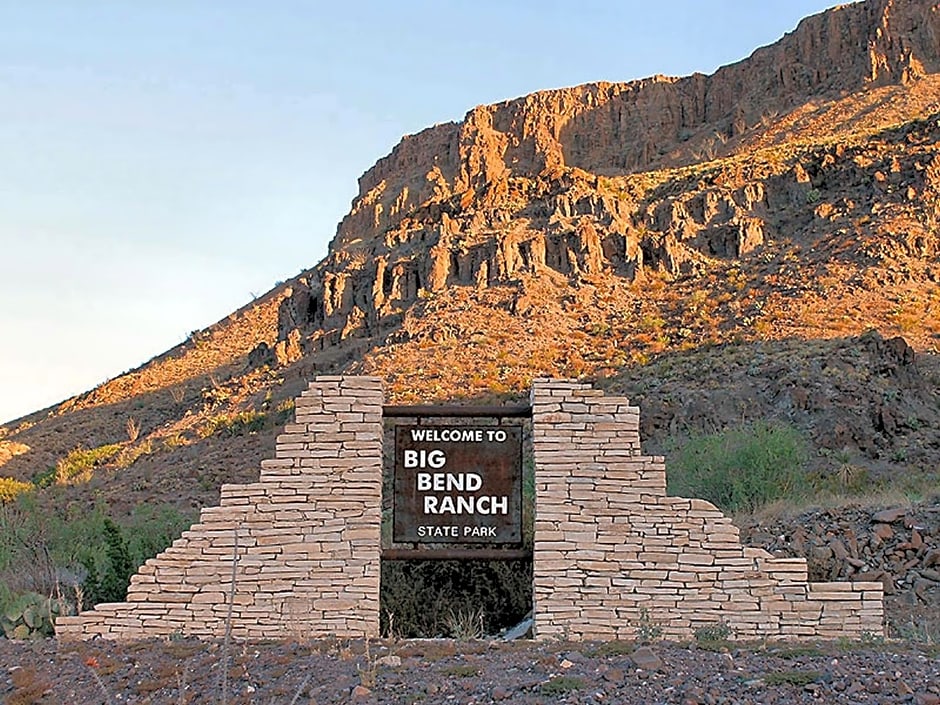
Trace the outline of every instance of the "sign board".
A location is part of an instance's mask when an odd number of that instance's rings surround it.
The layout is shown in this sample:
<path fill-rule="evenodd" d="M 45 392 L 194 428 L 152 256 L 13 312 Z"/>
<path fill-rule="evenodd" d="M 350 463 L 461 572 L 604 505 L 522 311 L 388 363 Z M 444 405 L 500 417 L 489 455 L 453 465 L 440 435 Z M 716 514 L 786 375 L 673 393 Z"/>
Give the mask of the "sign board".
<path fill-rule="evenodd" d="M 428 543 L 484 543 L 517 544 L 522 542 L 522 460 L 521 426 L 397 426 L 395 441 L 395 486 L 392 541 Z"/>

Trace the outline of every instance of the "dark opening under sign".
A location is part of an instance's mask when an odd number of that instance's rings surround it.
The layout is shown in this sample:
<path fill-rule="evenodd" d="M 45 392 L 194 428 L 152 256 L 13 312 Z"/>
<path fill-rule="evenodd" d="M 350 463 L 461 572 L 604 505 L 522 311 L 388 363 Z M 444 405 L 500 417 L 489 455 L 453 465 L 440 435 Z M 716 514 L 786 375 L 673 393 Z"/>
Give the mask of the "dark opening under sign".
<path fill-rule="evenodd" d="M 521 426 L 397 426 L 395 441 L 395 487 L 392 541 L 430 543 L 484 543 L 517 544 L 522 540 L 522 467 Z"/>

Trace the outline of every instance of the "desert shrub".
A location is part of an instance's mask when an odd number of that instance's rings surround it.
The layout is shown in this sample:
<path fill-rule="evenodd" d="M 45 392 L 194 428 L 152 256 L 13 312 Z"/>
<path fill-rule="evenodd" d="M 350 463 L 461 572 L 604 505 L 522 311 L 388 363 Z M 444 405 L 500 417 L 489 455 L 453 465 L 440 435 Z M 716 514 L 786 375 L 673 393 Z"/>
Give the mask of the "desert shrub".
<path fill-rule="evenodd" d="M 154 453 L 154 448 L 152 439 L 148 438 L 137 444 L 132 444 L 127 446 L 115 457 L 114 462 L 118 468 L 126 468 L 132 466 L 140 457 Z"/>
<path fill-rule="evenodd" d="M 807 483 L 804 468 L 807 456 L 805 440 L 797 430 L 788 426 L 765 423 L 758 423 L 713 434 L 695 436 L 679 446 L 671 459 L 667 476 L 669 495 L 703 498 L 730 513 L 751 511 L 779 499 L 796 498 L 806 493 Z"/>
<path fill-rule="evenodd" d="M 25 482 L 8 477 L 0 477 L 0 504 L 11 501 L 21 494 L 31 490 L 35 487 L 32 483 Z"/>
<path fill-rule="evenodd" d="M 98 510 L 95 519 L 88 524 L 98 536 L 90 545 L 88 550 L 80 552 L 76 559 L 88 575 L 83 582 L 84 596 L 88 605 L 104 602 L 122 601 L 125 597 L 131 576 L 143 562 L 159 553 L 171 544 L 192 522 L 194 517 L 181 513 L 172 506 L 138 508 L 129 520 L 118 524 Z"/>
<path fill-rule="evenodd" d="M 109 444 L 90 449 L 75 448 L 56 463 L 56 482 L 64 484 L 89 480 L 95 466 L 109 460 L 123 449 L 120 444 Z"/>
<path fill-rule="evenodd" d="M 875 491 L 880 483 L 872 478 L 868 468 L 845 461 L 835 468 L 831 468 L 816 470 L 807 475 L 808 481 L 816 492 L 824 492 L 836 496 L 858 496 Z"/>
<path fill-rule="evenodd" d="M 230 436 L 238 436 L 255 433 L 265 429 L 267 418 L 267 413 L 250 410 L 240 412 L 229 418 L 221 427 Z"/>
<path fill-rule="evenodd" d="M 482 609 L 478 609 L 474 611 L 466 611 L 450 612 L 446 619 L 446 625 L 447 633 L 452 637 L 459 640 L 481 639 L 485 634 L 485 629 L 484 624 L 485 616 Z"/>
<path fill-rule="evenodd" d="M 394 632 L 395 636 L 407 638 L 415 637 L 454 636 L 455 615 L 482 615 L 483 632 L 493 633 L 516 624 L 531 610 L 531 561 L 383 561 L 381 568 L 382 633 Z"/>
<path fill-rule="evenodd" d="M 176 448 L 183 447 L 189 444 L 187 437 L 181 433 L 177 432 L 164 438 L 163 443 L 165 448 Z"/>
<path fill-rule="evenodd" d="M 639 614 L 636 621 L 635 630 L 636 639 L 639 643 L 647 644 L 662 638 L 663 630 L 661 623 L 651 617 L 647 608 L 644 607 L 639 609 Z"/>
<path fill-rule="evenodd" d="M 731 627 L 723 622 L 706 625 L 701 626 L 694 630 L 694 639 L 699 646 L 707 649 L 721 647 L 726 642 L 733 637 L 734 633 Z"/>
<path fill-rule="evenodd" d="M 105 569 L 98 582 L 94 589 L 87 591 L 95 602 L 117 602 L 123 600 L 127 593 L 131 575 L 133 571 L 127 544 L 121 529 L 110 519 L 106 517 L 102 520 L 105 563 Z"/>
<path fill-rule="evenodd" d="M 293 404 L 287 405 L 282 402 L 274 411 L 266 411 L 246 410 L 231 414 L 223 414 L 211 417 L 196 430 L 200 438 L 204 438 L 214 435 L 225 437 L 232 437 L 253 434 L 268 429 L 275 429 L 279 428 L 289 421 L 293 413 Z"/>
<path fill-rule="evenodd" d="M 196 512 L 181 512 L 173 505 L 141 505 L 136 508 L 130 518 L 124 522 L 123 526 L 130 558 L 135 568 L 165 549 L 197 520 Z"/>
<path fill-rule="evenodd" d="M 141 428 L 140 422 L 131 417 L 126 420 L 125 428 L 128 436 L 128 440 L 132 443 L 138 439 Z"/>
<path fill-rule="evenodd" d="M 58 513 L 39 505 L 32 496 L 22 496 L 16 501 L 0 506 L 0 609 L 14 601 L 19 595 L 30 592 L 66 599 L 76 608 L 88 608 L 101 601 L 124 600 L 130 577 L 138 566 L 167 547 L 195 518 L 168 506 L 146 507 L 138 510 L 128 519 L 119 522 L 109 517 L 103 505 L 89 511 Z"/>
<path fill-rule="evenodd" d="M 37 508 L 33 496 L 29 494 L 22 494 L 14 501 L 0 505 L 0 606 L 4 605 L 21 592 L 32 591 L 48 594 L 54 583 L 55 570 L 48 548 L 48 528 L 43 515 Z"/>
<path fill-rule="evenodd" d="M 624 656 L 633 653 L 636 649 L 636 645 L 633 641 L 627 640 L 616 640 L 599 643 L 595 646 L 590 647 L 583 653 L 590 658 L 606 658 Z"/>
<path fill-rule="evenodd" d="M 56 466 L 51 466 L 43 470 L 39 470 L 33 473 L 31 477 L 31 481 L 34 486 L 38 488 L 46 488 L 52 486 L 56 480 Z"/>

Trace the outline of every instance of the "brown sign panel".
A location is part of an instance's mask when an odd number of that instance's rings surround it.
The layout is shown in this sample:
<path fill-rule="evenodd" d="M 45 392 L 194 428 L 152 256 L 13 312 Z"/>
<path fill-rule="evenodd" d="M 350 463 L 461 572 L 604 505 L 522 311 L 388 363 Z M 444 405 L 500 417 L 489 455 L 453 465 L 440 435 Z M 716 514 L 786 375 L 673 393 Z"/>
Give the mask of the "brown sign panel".
<path fill-rule="evenodd" d="M 428 543 L 486 543 L 517 544 L 522 542 L 522 477 L 521 426 L 397 426 L 395 442 L 395 488 L 393 522 L 393 541 Z"/>

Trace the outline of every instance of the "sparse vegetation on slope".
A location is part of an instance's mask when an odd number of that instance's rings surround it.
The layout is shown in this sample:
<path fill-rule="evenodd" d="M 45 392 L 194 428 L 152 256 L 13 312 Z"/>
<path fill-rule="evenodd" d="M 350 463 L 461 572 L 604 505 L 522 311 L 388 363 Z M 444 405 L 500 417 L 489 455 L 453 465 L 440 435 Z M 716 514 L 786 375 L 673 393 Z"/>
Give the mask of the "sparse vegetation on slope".
<path fill-rule="evenodd" d="M 939 479 L 940 295 L 940 57 L 931 33 L 933 4 L 923 0 L 892 4 L 871 0 L 812 18 L 778 43 L 710 77 L 588 84 L 473 109 L 462 122 L 436 126 L 411 137 L 362 177 L 360 191 L 325 260 L 146 364 L 73 399 L 0 429 L 0 510 L 28 507 L 65 525 L 103 503 L 123 538 L 136 507 L 169 502 L 183 516 L 217 500 L 222 482 L 252 482 L 296 396 L 316 374 L 342 372 L 382 376 L 390 403 L 503 401 L 522 398 L 538 376 L 584 378 L 639 404 L 645 450 L 665 453 L 681 490 L 703 495 L 715 489 L 702 463 L 724 477 L 718 503 L 743 510 L 807 484 L 816 493 L 862 501 L 871 491 L 928 495 Z M 759 427 L 794 430 L 805 442 L 804 462 L 787 464 L 782 488 L 754 476 L 767 462 L 724 445 L 742 429 Z M 74 565 L 74 558 L 49 549 L 57 567 Z"/>

